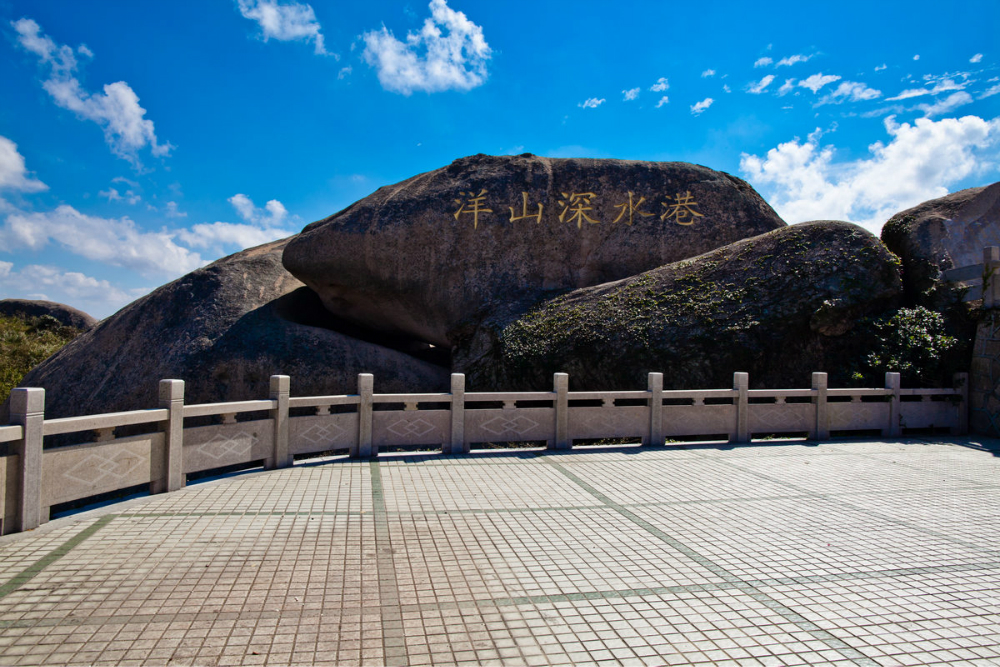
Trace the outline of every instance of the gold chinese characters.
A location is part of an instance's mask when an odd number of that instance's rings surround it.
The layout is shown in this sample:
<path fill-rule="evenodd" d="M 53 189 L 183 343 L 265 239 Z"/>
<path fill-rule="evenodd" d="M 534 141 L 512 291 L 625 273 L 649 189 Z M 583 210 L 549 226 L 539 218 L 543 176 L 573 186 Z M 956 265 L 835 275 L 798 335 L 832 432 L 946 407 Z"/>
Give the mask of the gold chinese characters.
<path fill-rule="evenodd" d="M 558 223 L 575 224 L 581 230 L 584 224 L 600 224 L 604 222 L 595 211 L 598 195 L 592 191 L 582 192 L 560 192 L 562 198 L 558 201 L 559 211 L 557 217 Z M 693 225 L 697 220 L 706 216 L 697 210 L 699 205 L 689 191 L 665 197 L 660 203 L 664 210 L 659 216 L 659 220 L 685 226 Z M 481 214 L 493 214 L 494 210 L 488 206 L 486 189 L 481 189 L 477 195 L 474 190 L 459 192 L 459 198 L 453 200 L 458 207 L 452 214 L 455 220 L 471 219 L 474 229 L 478 228 Z M 612 206 L 619 211 L 610 224 L 621 223 L 631 225 L 637 220 L 657 216 L 645 208 L 650 205 L 645 197 L 629 191 L 626 200 Z M 540 225 L 545 209 L 542 203 L 531 203 L 528 191 L 522 193 L 519 211 L 513 206 L 508 206 L 509 215 L 508 222 L 512 223 L 525 220 L 533 220 Z"/>

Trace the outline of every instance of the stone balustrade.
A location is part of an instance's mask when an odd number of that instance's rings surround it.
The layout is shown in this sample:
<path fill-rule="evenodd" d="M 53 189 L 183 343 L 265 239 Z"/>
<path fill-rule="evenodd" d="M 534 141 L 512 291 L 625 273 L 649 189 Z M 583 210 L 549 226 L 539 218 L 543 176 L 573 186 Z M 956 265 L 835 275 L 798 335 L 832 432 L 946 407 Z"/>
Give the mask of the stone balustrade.
<path fill-rule="evenodd" d="M 146 484 L 152 494 L 182 489 L 189 474 L 239 466 L 289 467 L 295 458 L 345 450 L 353 458 L 371 458 L 387 447 L 439 449 L 443 455 L 460 455 L 486 443 L 529 442 L 555 450 L 570 450 L 575 443 L 626 438 L 654 446 L 681 439 L 711 439 L 740 443 L 764 435 L 801 435 L 817 441 L 852 432 L 898 437 L 913 429 L 944 428 L 963 435 L 968 429 L 967 374 L 956 375 L 954 389 L 901 389 L 899 373 L 886 373 L 885 388 L 852 389 L 828 388 L 826 373 L 813 373 L 811 389 L 750 390 L 747 373 L 735 373 L 732 389 L 664 390 L 662 373 L 650 373 L 646 390 L 570 392 L 568 375 L 556 372 L 551 392 L 466 392 L 464 375 L 454 373 L 450 392 L 429 394 L 375 394 L 372 374 L 359 375 L 357 395 L 291 397 L 289 376 L 272 376 L 269 399 L 185 406 L 183 380 L 161 380 L 158 409 L 54 419 L 44 419 L 45 390 L 21 387 L 11 392 L 11 425 L 0 427 L 0 520 L 3 533 L 32 529 L 47 521 L 50 507 Z M 61 446 L 46 445 L 45 437 L 71 434 L 96 440 Z"/>

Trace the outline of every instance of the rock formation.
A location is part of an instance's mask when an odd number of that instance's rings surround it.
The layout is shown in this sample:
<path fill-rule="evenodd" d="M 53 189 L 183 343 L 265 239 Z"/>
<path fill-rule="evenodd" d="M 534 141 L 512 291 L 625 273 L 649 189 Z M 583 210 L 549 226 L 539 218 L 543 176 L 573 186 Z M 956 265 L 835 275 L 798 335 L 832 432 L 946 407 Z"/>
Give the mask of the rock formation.
<path fill-rule="evenodd" d="M 967 189 L 936 199 L 928 201 L 894 215 L 883 228 L 882 239 L 888 247 L 902 259 L 904 266 L 904 285 L 908 302 L 940 311 L 956 299 L 957 295 L 950 285 L 939 282 L 942 272 L 952 268 L 977 264 L 983 261 L 982 251 L 985 246 L 1000 246 L 1000 182 L 988 186 Z"/>
<path fill-rule="evenodd" d="M 872 234 L 848 222 L 821 221 L 787 227 L 625 279 L 566 293 L 519 317 L 497 316 L 456 348 L 453 360 L 455 371 L 467 373 L 467 386 L 478 389 L 547 389 L 554 371 L 569 372 L 573 390 L 643 388 L 648 371 L 663 371 L 666 388 L 729 387 L 734 371 L 748 371 L 754 386 L 808 386 L 810 371 L 837 371 L 835 360 L 846 350 L 858 347 L 849 334 L 858 318 L 886 310 L 901 293 L 899 262 Z"/>
<path fill-rule="evenodd" d="M 148 408 L 156 405 L 158 380 L 168 378 L 184 379 L 187 403 L 243 400 L 266 397 L 271 374 L 291 375 L 293 396 L 355 393 L 358 372 L 376 373 L 376 391 L 438 391 L 448 387 L 448 370 L 402 352 L 332 330 L 338 323 L 323 310 L 314 294 L 283 269 L 280 260 L 286 241 L 279 241 L 231 255 L 161 287 L 109 317 L 31 371 L 21 385 L 46 388 L 46 415 L 54 417 Z"/>
<path fill-rule="evenodd" d="M 88 314 L 65 304 L 41 300 L 13 299 L 2 299 L 0 303 L 0 316 L 33 317 L 49 316 L 57 320 L 60 324 L 84 331 L 90 330 L 96 325 L 97 320 Z"/>
<path fill-rule="evenodd" d="M 331 217 L 309 225 L 289 243 L 284 254 L 285 267 L 317 293 L 329 312 L 367 327 L 404 334 L 438 345 L 452 345 L 466 328 L 499 308 L 522 310 L 548 295 L 623 278 L 786 225 L 747 183 L 727 174 L 691 164 L 579 159 L 548 159 L 527 154 L 515 157 L 473 156 L 457 160 L 448 166 L 381 189 Z"/>

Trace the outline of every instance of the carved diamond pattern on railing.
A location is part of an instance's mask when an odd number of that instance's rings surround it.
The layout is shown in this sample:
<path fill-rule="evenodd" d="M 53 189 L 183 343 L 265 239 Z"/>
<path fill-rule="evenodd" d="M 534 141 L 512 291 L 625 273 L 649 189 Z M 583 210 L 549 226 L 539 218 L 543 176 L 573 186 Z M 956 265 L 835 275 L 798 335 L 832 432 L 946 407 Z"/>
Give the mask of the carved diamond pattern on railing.
<path fill-rule="evenodd" d="M 318 424 L 310 427 L 297 436 L 313 445 L 332 442 L 339 436 L 346 434 L 348 432 L 334 422 L 329 424 Z"/>
<path fill-rule="evenodd" d="M 539 426 L 539 423 L 523 416 L 509 417 L 503 416 L 499 416 L 481 424 L 481 429 L 498 436 L 511 434 L 519 436 L 523 436 L 529 433 Z"/>
<path fill-rule="evenodd" d="M 829 409 L 831 421 L 839 427 L 844 428 L 848 428 L 858 425 L 870 425 L 878 416 L 873 408 L 864 403 L 845 403 L 841 404 L 830 404 Z"/>
<path fill-rule="evenodd" d="M 414 436 L 421 437 L 437 429 L 437 427 L 421 418 L 413 419 L 407 419 L 403 418 L 389 426 L 387 430 L 398 436 Z"/>
<path fill-rule="evenodd" d="M 770 428 L 781 429 L 793 428 L 799 420 L 795 419 L 798 415 L 792 415 L 788 409 L 783 406 L 752 405 L 751 409 L 752 421 L 755 426 L 764 429 Z"/>
<path fill-rule="evenodd" d="M 621 425 L 619 416 L 610 411 L 603 411 L 598 413 L 593 413 L 589 416 L 581 420 L 581 425 L 589 432 L 600 431 L 598 432 L 613 431 L 617 431 Z M 629 420 L 626 420 L 625 428 L 627 429 Z"/>
<path fill-rule="evenodd" d="M 249 456 L 258 439 L 257 434 L 245 432 L 232 436 L 217 435 L 197 447 L 197 451 L 209 457 L 217 460 Z"/>
<path fill-rule="evenodd" d="M 65 472 L 64 476 L 77 482 L 90 485 L 98 485 L 107 478 L 122 480 L 139 467 L 145 464 L 148 465 L 148 458 L 130 451 L 119 451 L 108 456 L 92 453 Z"/>

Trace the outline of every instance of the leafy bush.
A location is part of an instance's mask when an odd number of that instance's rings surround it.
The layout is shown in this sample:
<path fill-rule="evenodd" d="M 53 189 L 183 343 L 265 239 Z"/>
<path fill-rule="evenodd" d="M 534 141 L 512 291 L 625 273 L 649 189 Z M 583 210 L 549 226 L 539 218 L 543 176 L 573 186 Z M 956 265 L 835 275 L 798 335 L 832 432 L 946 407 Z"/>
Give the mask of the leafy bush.
<path fill-rule="evenodd" d="M 46 316 L 25 318 L 0 316 L 0 404 L 7 399 L 11 391 L 32 368 L 53 354 L 82 332 L 78 329 L 63 325 L 51 316 Z"/>
<path fill-rule="evenodd" d="M 853 363 L 851 379 L 869 386 L 881 386 L 885 372 L 900 372 L 903 386 L 950 386 L 951 376 L 954 372 L 968 369 L 962 367 L 963 350 L 957 338 L 947 333 L 944 315 L 920 306 L 912 308 L 903 308 L 876 318 L 867 318 L 859 323 L 857 334 L 867 351 Z"/>

